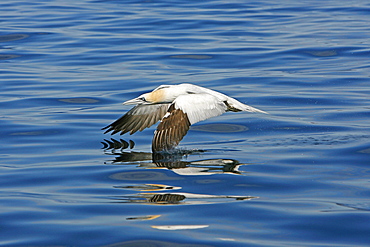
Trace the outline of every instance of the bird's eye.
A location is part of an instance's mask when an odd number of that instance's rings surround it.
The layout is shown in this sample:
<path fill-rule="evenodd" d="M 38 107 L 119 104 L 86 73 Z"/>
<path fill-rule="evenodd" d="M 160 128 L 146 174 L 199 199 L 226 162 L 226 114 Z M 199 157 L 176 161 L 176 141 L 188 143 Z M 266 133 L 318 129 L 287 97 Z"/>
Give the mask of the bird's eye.
<path fill-rule="evenodd" d="M 145 102 L 146 102 L 146 101 L 145 97 L 140 97 L 139 99 Z"/>

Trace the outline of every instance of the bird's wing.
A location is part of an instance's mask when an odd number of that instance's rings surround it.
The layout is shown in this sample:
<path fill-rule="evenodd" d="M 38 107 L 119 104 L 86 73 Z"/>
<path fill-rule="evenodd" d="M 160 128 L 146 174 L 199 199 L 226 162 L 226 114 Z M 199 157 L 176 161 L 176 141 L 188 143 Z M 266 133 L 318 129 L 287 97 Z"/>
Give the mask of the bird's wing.
<path fill-rule="evenodd" d="M 111 135 L 121 132 L 120 134 L 122 135 L 130 131 L 130 134 L 134 134 L 135 132 L 144 130 L 144 129 L 149 127 L 161 120 L 165 114 L 170 104 L 154 104 L 152 105 L 138 105 L 134 107 L 124 115 L 111 124 L 103 128 L 103 130 L 106 129 L 105 133 L 112 131 Z"/>
<path fill-rule="evenodd" d="M 226 112 L 227 108 L 224 102 L 220 101 L 216 97 L 209 94 L 188 94 L 179 96 L 171 105 L 158 126 L 152 142 L 152 148 L 153 152 L 166 151 L 173 149 L 184 137 L 192 124 L 213 117 L 218 116 Z"/>

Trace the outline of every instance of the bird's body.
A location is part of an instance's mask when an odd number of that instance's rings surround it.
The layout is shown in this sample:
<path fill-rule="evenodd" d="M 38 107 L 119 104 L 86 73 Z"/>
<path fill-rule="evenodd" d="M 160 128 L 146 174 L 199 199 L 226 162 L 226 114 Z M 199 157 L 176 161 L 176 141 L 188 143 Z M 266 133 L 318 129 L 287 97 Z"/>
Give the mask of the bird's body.
<path fill-rule="evenodd" d="M 121 131 L 121 135 L 130 132 L 130 134 L 140 131 L 151 126 L 159 121 L 161 121 L 156 130 L 154 136 L 152 143 L 152 148 L 153 152 L 168 151 L 174 148 L 182 139 L 186 134 L 192 124 L 213 117 L 218 116 L 228 111 L 236 112 L 241 111 L 266 113 L 266 112 L 244 104 L 235 99 L 218 92 L 202 87 L 190 84 L 181 84 L 177 85 L 163 85 L 158 87 L 151 92 L 141 95 L 134 99 L 125 102 L 122 104 L 137 104 L 123 116 L 103 129 L 107 129 L 105 133 L 112 131 L 112 135 Z"/>

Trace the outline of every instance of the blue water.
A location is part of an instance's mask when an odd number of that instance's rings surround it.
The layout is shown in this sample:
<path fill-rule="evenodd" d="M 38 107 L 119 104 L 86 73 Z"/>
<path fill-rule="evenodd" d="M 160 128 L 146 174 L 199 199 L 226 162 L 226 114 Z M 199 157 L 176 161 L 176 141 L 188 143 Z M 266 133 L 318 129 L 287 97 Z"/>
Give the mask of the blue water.
<path fill-rule="evenodd" d="M 370 242 L 370 83 L 370 4 L 366 1 L 187 1 L 70 1 L 17 1 L 3 0 L 0 4 L 1 149 L 0 154 L 0 245 L 11 246 L 143 246 L 292 246 L 368 246 Z M 116 136 L 104 135 L 100 129 L 113 121 L 130 109 L 120 103 L 163 84 L 175 84 L 183 82 L 192 83 L 220 91 L 271 114 L 229 113 L 194 125 L 179 146 L 179 150 L 188 151 L 188 155 L 174 155 L 166 162 L 153 162 L 150 150 L 154 127 L 132 135 Z"/>

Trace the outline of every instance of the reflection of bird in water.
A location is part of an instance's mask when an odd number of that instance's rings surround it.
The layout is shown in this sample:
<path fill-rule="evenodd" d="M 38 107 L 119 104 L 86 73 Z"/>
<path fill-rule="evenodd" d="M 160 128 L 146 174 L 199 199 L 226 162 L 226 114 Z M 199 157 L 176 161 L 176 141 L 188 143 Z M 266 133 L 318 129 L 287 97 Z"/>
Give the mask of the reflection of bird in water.
<path fill-rule="evenodd" d="M 161 205 L 189 205 L 204 204 L 223 203 L 227 203 L 235 201 L 245 201 L 259 198 L 258 197 L 250 196 L 221 195 L 203 194 L 199 194 L 179 192 L 177 193 L 163 192 L 165 193 L 139 193 L 135 195 L 118 197 L 115 199 L 122 202 L 127 203 L 139 203 Z M 128 219 L 134 219 L 133 217 Z"/>
<path fill-rule="evenodd" d="M 111 140 L 104 140 L 106 141 L 101 143 L 104 145 L 103 150 L 112 152 L 107 152 L 107 154 L 114 155 L 118 155 L 111 163 L 126 163 L 131 164 L 134 162 L 139 162 L 139 166 L 149 168 L 165 168 L 170 169 L 174 172 L 181 175 L 208 175 L 225 173 L 236 174 L 240 174 L 242 173 L 238 170 L 240 166 L 246 164 L 240 164 L 237 160 L 229 159 L 212 159 L 193 161 L 183 161 L 182 158 L 189 155 L 198 154 L 205 152 L 201 150 L 181 151 L 174 153 L 159 153 L 137 152 L 132 151 L 128 152 L 123 150 L 131 148 L 136 144 L 131 140 L 128 142 L 121 139 L 119 141 L 112 138 Z M 152 163 L 148 162 L 150 159 Z"/>
<path fill-rule="evenodd" d="M 130 134 L 140 131 L 151 126 L 159 121 L 161 121 L 156 130 L 154 136 L 152 143 L 152 152 L 169 151 L 178 145 L 189 129 L 190 125 L 206 119 L 220 115 L 228 111 L 238 112 L 241 111 L 266 113 L 266 112 L 244 104 L 235 99 L 218 92 L 202 87 L 190 84 L 180 84 L 178 85 L 163 85 L 158 87 L 151 92 L 143 94 L 136 98 L 122 103 L 126 105 L 137 104 L 123 116 L 103 129 L 107 129 L 105 133 L 112 132 L 111 134 L 121 132 L 121 135 L 130 132 Z"/>

